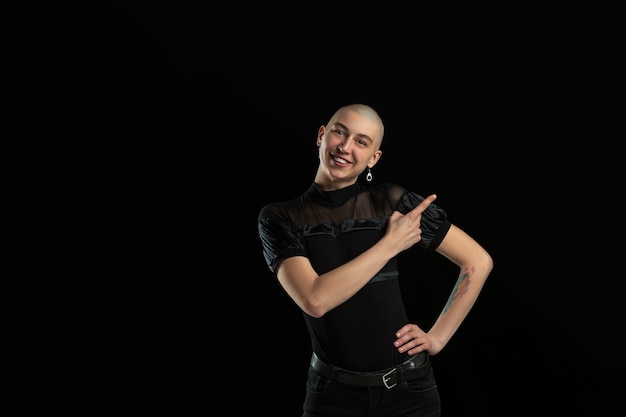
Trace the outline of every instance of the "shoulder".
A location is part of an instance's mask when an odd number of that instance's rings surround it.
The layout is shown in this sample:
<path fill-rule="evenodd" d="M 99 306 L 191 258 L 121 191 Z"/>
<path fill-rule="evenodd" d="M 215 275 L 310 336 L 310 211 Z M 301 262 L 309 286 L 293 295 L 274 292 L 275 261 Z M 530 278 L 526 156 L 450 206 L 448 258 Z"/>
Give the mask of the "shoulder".
<path fill-rule="evenodd" d="M 361 190 L 370 192 L 374 194 L 378 193 L 382 193 L 386 194 L 391 197 L 395 196 L 399 197 L 406 192 L 405 188 L 397 184 L 393 183 L 383 183 L 377 184 L 365 183 L 361 183 Z"/>
<path fill-rule="evenodd" d="M 282 217 L 286 213 L 290 207 L 293 207 L 298 199 L 293 199 L 288 201 L 272 202 L 267 204 L 262 207 L 259 212 L 259 219 L 266 218 Z"/>
<path fill-rule="evenodd" d="M 370 193 L 375 199 L 384 197 L 386 199 L 395 207 L 400 201 L 407 192 L 407 191 L 403 186 L 393 183 L 382 183 L 380 184 L 364 184 L 364 186 Z"/>
<path fill-rule="evenodd" d="M 260 208 L 258 219 L 271 218 L 288 218 L 290 213 L 298 212 L 302 207 L 306 195 L 310 193 L 310 190 L 307 191 L 289 199 L 267 203 Z"/>

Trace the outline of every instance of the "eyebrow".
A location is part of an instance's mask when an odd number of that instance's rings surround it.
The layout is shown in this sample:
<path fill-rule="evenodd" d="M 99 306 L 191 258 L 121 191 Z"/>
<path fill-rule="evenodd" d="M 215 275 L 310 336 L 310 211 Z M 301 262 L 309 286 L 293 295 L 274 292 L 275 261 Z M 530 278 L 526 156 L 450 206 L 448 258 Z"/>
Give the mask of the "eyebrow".
<path fill-rule="evenodd" d="M 355 135 L 361 138 L 366 139 L 371 142 L 373 142 L 373 139 L 367 135 L 366 134 L 362 134 L 358 133 Z M 341 127 L 342 129 L 347 131 L 350 132 L 350 129 L 346 126 L 340 122 L 335 122 L 334 125 L 337 125 Z"/>

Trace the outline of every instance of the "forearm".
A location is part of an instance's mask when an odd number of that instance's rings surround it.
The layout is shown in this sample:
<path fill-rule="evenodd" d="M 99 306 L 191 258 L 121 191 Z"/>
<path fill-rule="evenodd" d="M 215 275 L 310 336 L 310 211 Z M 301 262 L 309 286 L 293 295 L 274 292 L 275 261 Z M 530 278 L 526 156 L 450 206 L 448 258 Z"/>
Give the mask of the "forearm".
<path fill-rule="evenodd" d="M 398 250 L 385 239 L 382 239 L 373 246 L 358 256 L 346 263 L 332 270 L 317 277 L 314 281 L 311 293 L 315 295 L 312 299 L 315 305 L 316 315 L 322 315 L 346 301 L 362 288 L 386 265 L 389 260 L 398 254 Z"/>
<path fill-rule="evenodd" d="M 319 277 L 315 281 L 316 290 L 314 292 L 324 295 L 324 300 L 328 300 L 325 311 L 335 307 L 349 299 L 383 268 L 390 259 L 412 246 L 421 240 L 420 218 L 421 214 L 436 197 L 434 193 L 425 199 L 405 216 L 398 211 L 394 211 L 389 218 L 385 234 L 377 243 L 357 257 L 343 265 Z"/>
<path fill-rule="evenodd" d="M 440 345 L 440 350 L 445 346 L 456 332 L 469 313 L 475 303 L 492 268 L 490 262 L 483 265 L 477 265 L 462 268 L 456 283 L 445 306 L 429 333 L 436 338 Z"/>

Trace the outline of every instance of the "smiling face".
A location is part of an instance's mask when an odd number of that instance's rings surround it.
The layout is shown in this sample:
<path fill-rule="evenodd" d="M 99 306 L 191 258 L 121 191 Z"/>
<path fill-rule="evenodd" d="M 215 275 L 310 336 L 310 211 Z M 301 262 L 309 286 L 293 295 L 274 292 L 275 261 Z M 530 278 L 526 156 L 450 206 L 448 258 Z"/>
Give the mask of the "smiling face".
<path fill-rule="evenodd" d="M 317 138 L 320 164 L 314 181 L 324 190 L 332 190 L 342 188 L 354 184 L 365 169 L 373 167 L 383 153 L 379 148 L 381 143 L 384 129 L 381 120 L 373 110 L 367 106 L 353 105 L 338 110 L 328 123 L 320 127 Z"/>

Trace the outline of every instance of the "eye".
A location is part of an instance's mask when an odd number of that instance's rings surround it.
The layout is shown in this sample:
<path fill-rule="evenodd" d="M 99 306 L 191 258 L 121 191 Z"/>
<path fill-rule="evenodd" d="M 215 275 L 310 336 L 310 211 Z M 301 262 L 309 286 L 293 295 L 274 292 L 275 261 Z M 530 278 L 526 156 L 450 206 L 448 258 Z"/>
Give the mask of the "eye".
<path fill-rule="evenodd" d="M 330 131 L 340 136 L 345 136 L 345 131 L 341 129 L 335 128 L 334 128 Z"/>
<path fill-rule="evenodd" d="M 367 137 L 363 136 L 358 136 L 355 138 L 355 142 L 360 146 L 366 148 L 370 147 L 372 145 L 372 141 Z"/>

